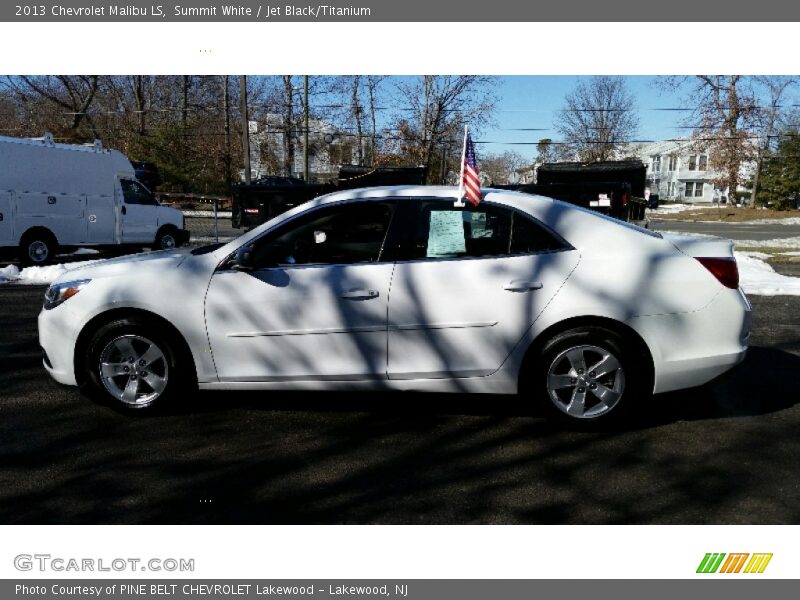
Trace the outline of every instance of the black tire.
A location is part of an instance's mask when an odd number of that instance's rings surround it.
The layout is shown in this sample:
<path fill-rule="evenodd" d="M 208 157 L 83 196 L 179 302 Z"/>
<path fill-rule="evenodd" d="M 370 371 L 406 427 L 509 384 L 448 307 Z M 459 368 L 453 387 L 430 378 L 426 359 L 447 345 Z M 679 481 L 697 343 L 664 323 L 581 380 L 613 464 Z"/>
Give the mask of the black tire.
<path fill-rule="evenodd" d="M 19 258 L 21 263 L 26 266 L 33 266 L 42 265 L 53 259 L 58 251 L 58 244 L 54 235 L 48 231 L 43 229 L 29 232 L 24 235 L 21 240 L 19 250 Z"/>
<path fill-rule="evenodd" d="M 238 229 L 242 227 L 242 211 L 241 207 L 237 206 L 232 213 L 231 220 L 231 224 L 233 228 Z"/>
<path fill-rule="evenodd" d="M 544 344 L 529 366 L 530 373 L 522 392 L 532 394 L 542 403 L 549 416 L 559 421 L 579 427 L 618 425 L 629 420 L 635 408 L 644 405 L 652 393 L 650 366 L 636 345 L 614 331 L 602 327 L 586 326 L 562 332 Z"/>
<path fill-rule="evenodd" d="M 82 369 L 81 391 L 92 399 L 125 412 L 150 412 L 167 404 L 180 393 L 192 391 L 196 383 L 189 375 L 193 372 L 180 342 L 162 325 L 138 318 L 121 318 L 104 325 L 93 334 L 88 344 Z M 130 352 L 123 351 L 120 346 L 129 346 Z M 103 362 L 109 364 L 103 376 Z M 132 387 L 136 386 L 133 394 L 127 393 Z M 154 361 L 144 364 L 155 356 Z"/>
<path fill-rule="evenodd" d="M 177 234 L 177 230 L 171 227 L 165 227 L 158 232 L 153 245 L 153 250 L 164 250 L 173 249 L 179 247 L 180 245 L 179 239 Z"/>

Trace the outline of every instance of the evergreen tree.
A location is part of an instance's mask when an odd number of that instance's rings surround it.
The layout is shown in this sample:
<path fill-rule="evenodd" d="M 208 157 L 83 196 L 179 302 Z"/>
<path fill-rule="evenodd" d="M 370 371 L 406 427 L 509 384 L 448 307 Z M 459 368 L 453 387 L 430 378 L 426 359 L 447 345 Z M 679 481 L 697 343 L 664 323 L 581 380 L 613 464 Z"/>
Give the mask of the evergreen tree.
<path fill-rule="evenodd" d="M 800 132 L 794 129 L 785 133 L 781 138 L 776 150 L 767 152 L 763 159 L 758 187 L 757 196 L 759 203 L 771 206 L 778 209 L 795 208 L 800 197 Z"/>

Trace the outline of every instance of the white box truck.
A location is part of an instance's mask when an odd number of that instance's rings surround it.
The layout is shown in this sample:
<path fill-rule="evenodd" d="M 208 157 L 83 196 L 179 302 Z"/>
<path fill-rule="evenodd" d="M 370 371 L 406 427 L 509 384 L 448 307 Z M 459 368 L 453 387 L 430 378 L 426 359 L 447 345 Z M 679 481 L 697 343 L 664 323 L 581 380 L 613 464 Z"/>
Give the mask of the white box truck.
<path fill-rule="evenodd" d="M 0 136 L 0 248 L 17 248 L 22 262 L 26 264 L 40 264 L 53 258 L 58 250 L 80 247 L 105 248 L 125 246 L 164 249 L 175 247 L 188 242 L 189 232 L 185 230 L 183 214 L 179 210 L 160 205 L 153 194 L 137 180 L 131 162 L 120 151 L 103 149 L 99 141 L 89 145 L 55 144 L 52 135 L 46 134 L 42 139 L 24 139 Z"/>

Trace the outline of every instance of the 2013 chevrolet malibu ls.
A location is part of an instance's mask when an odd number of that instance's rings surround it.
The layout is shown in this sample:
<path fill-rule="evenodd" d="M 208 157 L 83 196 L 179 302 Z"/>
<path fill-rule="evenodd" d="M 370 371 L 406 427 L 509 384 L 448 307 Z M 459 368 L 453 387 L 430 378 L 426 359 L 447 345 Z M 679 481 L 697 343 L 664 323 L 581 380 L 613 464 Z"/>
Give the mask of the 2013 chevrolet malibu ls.
<path fill-rule="evenodd" d="M 214 390 L 375 389 L 520 394 L 522 402 L 541 401 L 557 416 L 573 421 L 606 421 L 649 402 L 652 394 L 704 384 L 743 360 L 749 339 L 750 305 L 738 285 L 738 273 L 730 241 L 678 237 L 670 238 L 549 198 L 488 189 L 477 207 L 455 205 L 453 188 L 395 187 L 339 192 L 307 202 L 228 243 L 186 250 L 167 250 L 99 262 L 69 271 L 49 287 L 38 323 L 46 370 L 56 379 L 125 409 L 149 409 L 197 387 Z"/>

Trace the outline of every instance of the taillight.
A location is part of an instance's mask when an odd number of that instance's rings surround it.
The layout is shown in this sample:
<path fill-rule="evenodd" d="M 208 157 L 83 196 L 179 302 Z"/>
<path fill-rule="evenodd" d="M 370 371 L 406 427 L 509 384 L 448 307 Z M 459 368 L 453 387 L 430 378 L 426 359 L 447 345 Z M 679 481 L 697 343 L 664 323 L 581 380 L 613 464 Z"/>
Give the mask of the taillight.
<path fill-rule="evenodd" d="M 707 258 L 704 257 L 700 258 L 696 258 L 708 271 L 712 273 L 721 284 L 728 288 L 735 289 L 739 288 L 739 276 L 737 264 L 735 258 Z"/>
<path fill-rule="evenodd" d="M 627 193 L 623 193 L 621 197 L 621 202 L 622 206 L 626 206 L 628 202 L 628 195 Z"/>

